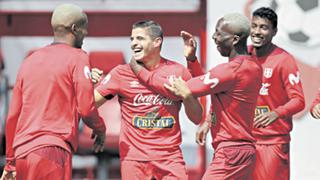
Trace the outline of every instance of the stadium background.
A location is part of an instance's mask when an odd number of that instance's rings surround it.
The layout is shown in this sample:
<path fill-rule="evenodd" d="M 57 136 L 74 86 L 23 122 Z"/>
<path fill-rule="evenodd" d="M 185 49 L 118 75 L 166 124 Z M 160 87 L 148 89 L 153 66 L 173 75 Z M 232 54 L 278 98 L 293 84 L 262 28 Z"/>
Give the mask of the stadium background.
<path fill-rule="evenodd" d="M 320 126 L 318 120 L 313 119 L 308 112 L 310 104 L 320 86 L 319 66 L 320 62 L 320 26 L 317 22 L 320 17 L 319 0 L 181 0 L 71 0 L 67 1 L 59 0 L 52 1 L 44 0 L 39 1 L 23 0 L 0 0 L 0 43 L 1 51 L 5 64 L 5 68 L 0 77 L 0 118 L 2 124 L 1 135 L 1 143 L 3 147 L 4 122 L 10 95 L 11 88 L 14 83 L 17 71 L 24 57 L 36 49 L 52 42 L 50 29 L 48 30 L 50 12 L 57 5 L 64 2 L 71 2 L 79 5 L 89 12 L 89 36 L 84 42 L 84 48 L 95 61 L 100 61 L 95 52 L 105 52 L 107 59 L 118 59 L 120 63 L 130 60 L 130 24 L 141 19 L 154 19 L 163 25 L 165 36 L 162 53 L 164 57 L 170 58 L 186 64 L 182 53 L 183 46 L 182 41 L 178 36 L 180 30 L 190 31 L 197 35 L 200 44 L 198 55 L 207 69 L 225 61 L 225 58 L 221 58 L 211 37 L 214 30 L 216 20 L 224 14 L 232 12 L 238 12 L 250 15 L 253 9 L 262 6 L 269 6 L 275 9 L 279 16 L 279 31 L 274 40 L 276 44 L 292 53 L 297 59 L 302 76 L 302 81 L 307 102 L 307 107 L 305 111 L 297 115 L 294 120 L 294 128 L 292 132 L 291 153 L 291 180 L 313 180 L 320 179 L 319 163 L 320 159 L 319 151 L 320 147 Z M 106 148 L 106 153 L 93 156 L 90 152 L 90 141 L 86 138 L 87 132 L 85 127 L 81 127 L 80 148 L 74 159 L 74 179 L 117 179 L 119 175 L 119 163 L 117 157 L 117 134 L 119 130 L 119 109 L 115 100 L 104 106 L 101 111 L 109 124 Z M 183 136 L 183 142 L 182 146 L 185 159 L 192 178 L 199 179 L 206 163 L 211 161 L 213 150 L 209 143 L 206 147 L 206 152 L 195 144 L 194 136 L 196 127 L 187 120 L 182 110 L 181 117 Z M 16 21 L 23 22 L 23 26 L 19 25 Z M 5 162 L 2 156 L 1 165 Z"/>

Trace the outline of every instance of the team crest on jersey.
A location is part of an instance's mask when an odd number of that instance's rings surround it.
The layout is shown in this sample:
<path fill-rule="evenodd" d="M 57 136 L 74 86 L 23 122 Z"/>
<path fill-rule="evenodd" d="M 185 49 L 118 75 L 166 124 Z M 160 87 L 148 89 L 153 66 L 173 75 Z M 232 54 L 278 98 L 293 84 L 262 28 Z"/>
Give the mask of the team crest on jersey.
<path fill-rule="evenodd" d="M 149 113 L 144 116 L 134 116 L 132 120 L 132 125 L 140 129 L 170 129 L 174 127 L 175 122 L 175 118 L 172 116 L 159 116 L 158 113 Z"/>
<path fill-rule="evenodd" d="M 101 84 L 105 84 L 111 79 L 111 75 L 109 74 L 102 80 Z"/>
<path fill-rule="evenodd" d="M 292 73 L 289 74 L 288 79 L 291 85 L 294 86 L 294 85 L 299 83 L 300 81 L 300 73 L 298 72 L 296 72 L 296 75 Z"/>
<path fill-rule="evenodd" d="M 257 116 L 261 114 L 263 114 L 269 112 L 270 112 L 270 110 L 269 106 L 257 106 L 255 110 L 255 116 Z"/>
<path fill-rule="evenodd" d="M 172 84 L 174 80 L 174 79 L 178 78 L 174 75 L 170 75 L 168 76 L 167 77 L 167 78 L 170 84 Z"/>
<path fill-rule="evenodd" d="M 271 78 L 273 73 L 273 69 L 271 68 L 264 68 L 264 77 L 267 78 Z"/>
<path fill-rule="evenodd" d="M 91 78 L 91 74 L 90 70 L 88 66 L 85 66 L 83 72 L 84 70 L 84 74 L 86 79 L 90 79 Z"/>

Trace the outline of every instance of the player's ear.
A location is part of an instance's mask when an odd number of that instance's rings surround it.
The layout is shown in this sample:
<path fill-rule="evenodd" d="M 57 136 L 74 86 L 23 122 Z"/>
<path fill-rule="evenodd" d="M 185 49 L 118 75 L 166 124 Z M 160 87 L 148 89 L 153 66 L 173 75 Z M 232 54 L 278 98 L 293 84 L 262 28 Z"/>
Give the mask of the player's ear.
<path fill-rule="evenodd" d="M 240 36 L 238 35 L 234 35 L 233 40 L 233 45 L 234 45 L 238 44 L 240 40 Z"/>
<path fill-rule="evenodd" d="M 271 35 L 275 36 L 277 33 L 278 29 L 276 28 L 273 29 L 273 34 Z"/>
<path fill-rule="evenodd" d="M 71 29 L 72 33 L 76 35 L 77 34 L 79 29 L 76 24 L 72 24 L 71 27 Z"/>
<path fill-rule="evenodd" d="M 162 41 L 163 41 L 162 38 L 158 37 L 156 39 L 155 37 L 154 43 L 155 47 L 161 47 Z"/>

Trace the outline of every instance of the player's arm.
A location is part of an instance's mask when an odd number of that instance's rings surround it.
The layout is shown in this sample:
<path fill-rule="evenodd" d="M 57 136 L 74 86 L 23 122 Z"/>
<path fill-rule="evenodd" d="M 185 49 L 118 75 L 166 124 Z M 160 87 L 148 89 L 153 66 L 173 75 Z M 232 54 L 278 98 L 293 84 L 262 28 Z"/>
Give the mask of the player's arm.
<path fill-rule="evenodd" d="M 187 116 L 193 123 L 197 125 L 200 124 L 202 117 L 203 110 L 201 105 L 199 101 L 190 93 L 190 95 L 189 95 L 184 98 L 183 97 L 183 102 L 185 110 Z"/>
<path fill-rule="evenodd" d="M 310 112 L 313 117 L 317 119 L 320 119 L 320 91 L 319 91 L 316 98 L 312 103 L 311 107 L 310 108 Z"/>
<path fill-rule="evenodd" d="M 276 108 L 274 111 L 278 113 L 280 118 L 285 118 L 290 117 L 304 109 L 305 105 L 305 101 L 301 82 L 301 75 L 299 71 L 295 61 L 292 57 L 288 57 L 287 61 L 283 62 L 281 65 L 281 73 L 280 71 L 281 78 L 289 99 L 289 101 L 283 105 Z"/>
<path fill-rule="evenodd" d="M 187 65 L 188 69 L 192 75 L 192 77 L 203 75 L 205 73 L 203 69 L 201 67 L 196 56 L 197 43 L 192 34 L 189 33 L 185 31 L 181 31 L 180 34 L 181 38 L 182 37 L 184 44 L 184 55 L 187 61 Z"/>
<path fill-rule="evenodd" d="M 19 118 L 22 106 L 22 94 L 21 87 L 22 83 L 20 78 L 18 74 L 17 78 L 13 91 L 13 93 L 8 115 L 6 123 L 6 165 L 4 169 L 4 170 L 7 175 L 8 176 L 13 175 L 12 173 L 16 172 L 15 171 L 15 162 L 13 146 L 13 142 L 15 134 L 16 128 L 17 123 Z"/>
<path fill-rule="evenodd" d="M 149 71 L 145 68 L 133 58 L 132 58 L 130 62 L 130 66 L 132 70 L 136 75 L 139 80 L 140 81 L 145 84 L 149 87 L 154 91 L 165 97 L 167 97 L 175 101 L 183 100 L 180 98 L 182 97 L 178 97 L 173 94 L 164 87 L 164 84 L 170 84 L 171 79 L 166 78 L 168 77 L 163 77 L 161 76 L 157 73 L 151 72 Z"/>
<path fill-rule="evenodd" d="M 91 78 L 89 62 L 87 56 L 83 54 L 80 54 L 74 69 L 72 73 L 73 75 L 74 90 L 76 98 L 77 104 L 77 109 L 82 118 L 83 122 L 89 127 L 93 130 L 93 138 L 95 139 L 94 146 L 94 151 L 96 152 L 103 151 L 106 127 L 104 121 L 99 115 L 94 100 L 94 96 L 93 94 L 94 90 L 93 85 L 90 78 Z"/>
<path fill-rule="evenodd" d="M 165 86 L 169 91 L 174 92 L 175 92 L 175 89 L 179 89 L 179 93 L 176 93 L 176 95 L 182 97 L 184 106 L 185 107 L 185 111 L 189 119 L 195 123 L 195 124 L 199 124 L 201 122 L 202 116 L 202 107 L 199 101 L 193 96 L 191 91 L 190 90 L 187 86 L 186 82 L 180 77 L 179 78 L 174 80 L 174 87 L 172 87 L 169 85 L 165 84 Z"/>
<path fill-rule="evenodd" d="M 199 97 L 211 94 L 214 94 L 226 91 L 233 87 L 233 85 L 236 79 L 236 75 L 234 74 L 234 70 L 227 64 L 222 64 L 212 69 L 204 75 L 195 77 L 187 81 L 187 85 L 192 93 L 194 97 Z"/>

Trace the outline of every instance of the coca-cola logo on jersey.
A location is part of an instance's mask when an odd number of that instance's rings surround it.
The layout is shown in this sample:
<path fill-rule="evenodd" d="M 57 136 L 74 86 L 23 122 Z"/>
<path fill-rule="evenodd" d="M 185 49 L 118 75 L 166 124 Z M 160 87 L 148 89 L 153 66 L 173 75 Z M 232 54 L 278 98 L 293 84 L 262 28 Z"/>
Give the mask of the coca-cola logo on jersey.
<path fill-rule="evenodd" d="M 172 105 L 175 103 L 172 100 L 162 96 L 158 94 L 159 95 L 144 95 L 140 93 L 134 97 L 133 104 L 134 106 L 145 105 Z"/>

